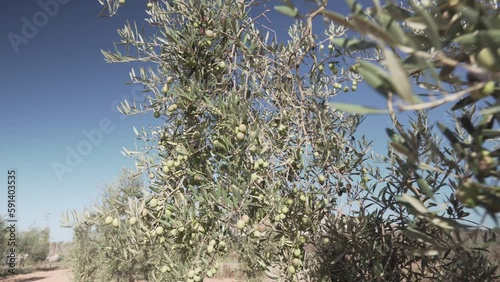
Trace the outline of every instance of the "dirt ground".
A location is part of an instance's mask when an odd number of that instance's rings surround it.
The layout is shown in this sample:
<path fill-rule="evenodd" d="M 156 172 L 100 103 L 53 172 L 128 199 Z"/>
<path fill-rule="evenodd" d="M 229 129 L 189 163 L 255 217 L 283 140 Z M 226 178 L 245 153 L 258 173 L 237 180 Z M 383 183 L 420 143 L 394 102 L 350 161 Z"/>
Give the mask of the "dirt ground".
<path fill-rule="evenodd" d="M 63 269 L 59 270 L 45 271 L 40 271 L 28 274 L 18 275 L 7 278 L 0 279 L 1 282 L 72 282 L 72 278 L 71 271 L 67 269 Z M 210 282 L 235 282 L 238 280 L 230 279 L 208 279 L 208 278 L 203 281 Z"/>
<path fill-rule="evenodd" d="M 72 282 L 71 274 L 70 270 L 66 269 L 59 269 L 61 270 L 43 271 L 39 271 L 28 274 L 17 275 L 6 278 L 0 279 L 0 281 L 5 282 L 63 282 Z"/>

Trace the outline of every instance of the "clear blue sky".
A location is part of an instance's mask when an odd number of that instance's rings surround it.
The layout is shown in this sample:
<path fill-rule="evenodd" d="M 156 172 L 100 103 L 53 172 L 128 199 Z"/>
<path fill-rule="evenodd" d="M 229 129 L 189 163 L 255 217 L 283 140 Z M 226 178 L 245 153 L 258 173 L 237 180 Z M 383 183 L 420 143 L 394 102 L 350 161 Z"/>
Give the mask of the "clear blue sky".
<path fill-rule="evenodd" d="M 125 118 L 114 109 L 121 96 L 130 98 L 138 95 L 141 86 L 124 84 L 129 80 L 128 73 L 133 64 L 106 64 L 100 51 L 113 49 L 112 43 L 118 40 L 117 30 L 129 19 L 144 23 L 146 1 L 128 0 L 127 5 L 119 10 L 119 15 L 112 18 L 97 17 L 101 7 L 97 0 L 50 0 L 30 1 L 2 0 L 0 4 L 0 74 L 2 106 L 0 113 L 1 144 L 0 149 L 0 194 L 0 215 L 6 215 L 6 187 L 7 169 L 14 168 L 18 172 L 18 228 L 25 231 L 31 226 L 50 227 L 52 241 L 71 241 L 72 230 L 59 227 L 62 214 L 73 209 L 81 211 L 86 206 L 90 206 L 99 196 L 104 185 L 116 179 L 122 167 L 133 167 L 133 161 L 120 154 L 121 147 L 134 148 L 134 136 L 132 127 L 155 125 L 159 122 L 150 115 Z M 380 153 L 384 151 L 386 138 L 384 128 L 391 126 L 387 116 L 370 116 L 360 129 L 375 140 Z M 383 106 L 383 100 L 361 83 L 357 92 L 339 95 L 339 102 L 362 102 L 366 105 Z M 290 19 L 273 12 L 268 16 L 273 22 L 267 25 L 282 31 L 291 23 Z M 107 124 L 101 140 L 92 145 L 84 133 L 99 130 L 102 122 Z M 74 166 L 66 161 L 68 150 L 89 150 Z M 40 3 L 58 3 L 58 10 L 48 17 Z M 57 173 L 53 167 L 54 162 L 68 166 L 72 171 Z M 36 31 L 27 29 L 26 20 L 39 26 Z M 282 40 L 286 40 L 286 32 L 278 32 Z M 20 35 L 25 38 L 23 42 L 19 41 Z"/>
<path fill-rule="evenodd" d="M 50 226 L 53 241 L 69 241 L 72 237 L 71 230 L 59 228 L 60 217 L 65 211 L 73 209 L 82 210 L 84 206 L 90 206 L 100 194 L 103 186 L 116 178 L 122 167 L 133 167 L 133 160 L 124 157 L 120 152 L 122 146 L 134 149 L 134 137 L 132 126 L 140 127 L 158 121 L 149 116 L 125 118 L 114 109 L 119 98 L 138 96 L 141 87 L 137 85 L 126 85 L 131 64 L 105 64 L 100 49 L 108 50 L 113 48 L 112 42 L 118 40 L 116 29 L 122 27 L 127 18 L 144 18 L 143 1 L 137 1 L 138 6 L 131 4 L 120 11 L 120 16 L 109 18 L 98 17 L 101 7 L 98 1 L 67 1 L 65 5 L 59 4 L 59 10 L 43 25 L 43 9 L 37 1 L 0 1 L 0 72 L 2 107 L 0 114 L 1 143 L 0 150 L 0 193 L 0 215 L 6 214 L 6 187 L 7 169 L 16 168 L 18 173 L 18 216 L 20 230 L 26 230 L 32 225 L 43 227 Z M 37 31 L 29 34 L 28 42 L 19 45 L 17 53 L 11 43 L 9 32 L 23 37 L 23 17 L 33 23 L 34 15 L 40 26 Z M 95 132 L 103 122 L 109 124 L 102 136 L 102 141 L 91 144 L 91 148 L 84 147 L 88 138 L 82 132 Z M 79 162 L 67 163 L 68 149 L 89 151 Z M 53 168 L 54 161 L 67 166 L 73 171 L 56 173 Z"/>

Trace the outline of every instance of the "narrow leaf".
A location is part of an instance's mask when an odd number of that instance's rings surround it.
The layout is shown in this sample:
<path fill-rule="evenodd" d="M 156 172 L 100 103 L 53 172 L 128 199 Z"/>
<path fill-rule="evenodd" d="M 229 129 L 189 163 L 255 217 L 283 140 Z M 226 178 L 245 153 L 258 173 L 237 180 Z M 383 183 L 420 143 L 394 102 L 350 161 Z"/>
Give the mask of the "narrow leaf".
<path fill-rule="evenodd" d="M 389 3 L 383 7 L 384 10 L 388 12 L 391 17 L 396 20 L 404 20 L 409 17 L 411 16 L 411 12 L 405 9 L 404 9 L 397 5 L 393 3 Z"/>
<path fill-rule="evenodd" d="M 430 245 L 434 245 L 434 239 L 428 235 L 420 231 L 410 227 L 408 227 L 404 229 L 403 228 L 402 232 L 405 236 L 419 240 Z"/>
<path fill-rule="evenodd" d="M 457 152 L 461 154 L 462 152 L 463 154 L 463 148 L 461 144 L 457 138 L 450 129 L 449 129 L 441 123 L 438 122 L 438 127 L 440 130 L 445 136 L 449 141 Z"/>
<path fill-rule="evenodd" d="M 388 48 L 384 48 L 385 62 L 389 71 L 391 78 L 392 87 L 396 90 L 396 94 L 403 98 L 407 102 L 413 104 L 419 103 L 421 102 L 412 92 L 410 84 L 408 80 L 408 76 L 399 61 L 394 54 L 393 51 Z"/>
<path fill-rule="evenodd" d="M 351 50 L 362 50 L 376 47 L 376 44 L 372 42 L 367 41 L 354 38 L 337 37 L 337 38 L 330 42 L 334 45 Z"/>
<path fill-rule="evenodd" d="M 371 63 L 362 61 L 358 63 L 360 64 L 359 73 L 367 83 L 379 93 L 383 95 L 386 99 L 388 96 L 388 92 L 392 92 L 393 90 L 389 75 L 386 71 L 379 67 Z"/>
<path fill-rule="evenodd" d="M 426 180 L 421 177 L 420 177 L 418 178 L 417 179 L 417 184 L 422 192 L 428 197 L 434 199 L 434 194 L 430 186 L 429 185 Z"/>
<path fill-rule="evenodd" d="M 387 114 L 388 110 L 372 108 L 359 105 L 343 103 L 329 103 L 330 106 L 338 110 L 352 113 L 361 114 Z"/>
<path fill-rule="evenodd" d="M 421 256 L 435 256 L 439 254 L 439 251 L 435 249 L 415 249 L 413 252 L 414 255 Z"/>
<path fill-rule="evenodd" d="M 399 143 L 391 142 L 390 141 L 390 146 L 396 150 L 398 152 L 404 155 L 409 158 L 412 156 L 410 149 L 409 149 L 404 145 Z"/>
<path fill-rule="evenodd" d="M 486 108 L 479 111 L 479 113 L 483 115 L 495 114 L 499 112 L 500 112 L 500 106 L 492 106 L 487 108 Z"/>
<path fill-rule="evenodd" d="M 397 197 L 398 201 L 412 208 L 419 213 L 423 214 L 428 212 L 427 210 L 418 199 L 409 195 L 405 193 L 401 196 Z"/>
<path fill-rule="evenodd" d="M 490 29 L 488 30 L 482 30 L 469 33 L 456 37 L 453 41 L 462 45 L 465 47 L 470 47 L 474 46 L 487 47 L 483 45 L 486 42 L 496 46 L 500 45 L 500 29 Z"/>
<path fill-rule="evenodd" d="M 279 12 L 286 16 L 294 18 L 297 17 L 298 13 L 298 9 L 296 7 L 292 8 L 287 6 L 280 5 L 282 6 L 275 6 L 274 9 Z"/>
<path fill-rule="evenodd" d="M 421 19 L 423 21 L 427 28 L 426 29 L 426 33 L 430 38 L 432 42 L 434 47 L 438 50 L 441 48 L 441 43 L 438 29 L 435 18 L 432 17 L 428 12 L 423 9 L 413 1 L 409 1 L 413 9 Z"/>

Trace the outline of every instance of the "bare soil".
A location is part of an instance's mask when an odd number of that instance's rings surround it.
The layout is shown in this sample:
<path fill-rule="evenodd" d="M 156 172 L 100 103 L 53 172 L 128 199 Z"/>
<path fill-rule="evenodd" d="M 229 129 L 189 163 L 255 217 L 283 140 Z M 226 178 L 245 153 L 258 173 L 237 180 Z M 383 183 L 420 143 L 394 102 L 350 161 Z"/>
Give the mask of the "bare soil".
<path fill-rule="evenodd" d="M 39 271 L 28 274 L 24 274 L 12 276 L 5 278 L 0 278 L 0 282 L 73 282 L 71 272 L 69 269 L 57 269 L 59 270 L 43 271 Z M 203 281 L 210 282 L 237 282 L 238 280 L 228 278 L 216 279 L 208 279 L 208 278 Z"/>
<path fill-rule="evenodd" d="M 0 279 L 0 281 L 5 282 L 63 282 L 72 282 L 72 277 L 70 269 L 57 269 L 59 270 L 43 271 L 39 271 L 28 274 L 24 274 L 12 276 L 6 278 Z"/>

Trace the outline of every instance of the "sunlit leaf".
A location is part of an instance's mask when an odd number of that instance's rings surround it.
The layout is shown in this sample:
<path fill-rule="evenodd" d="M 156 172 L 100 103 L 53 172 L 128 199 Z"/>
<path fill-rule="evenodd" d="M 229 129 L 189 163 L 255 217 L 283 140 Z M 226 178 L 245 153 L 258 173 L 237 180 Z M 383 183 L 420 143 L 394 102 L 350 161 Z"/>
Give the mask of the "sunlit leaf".
<path fill-rule="evenodd" d="M 429 249 L 417 249 L 413 250 L 413 254 L 419 256 L 435 256 L 440 254 L 439 250 L 431 248 Z"/>
<path fill-rule="evenodd" d="M 418 178 L 417 179 L 417 184 L 423 193 L 428 197 L 434 199 L 434 194 L 431 188 L 427 182 L 426 180 L 421 177 L 420 177 Z"/>
<path fill-rule="evenodd" d="M 405 193 L 401 196 L 397 197 L 398 201 L 412 208 L 419 213 L 424 214 L 428 212 L 427 210 L 418 199 L 409 195 Z"/>
<path fill-rule="evenodd" d="M 329 103 L 330 106 L 338 110 L 352 113 L 361 114 L 384 114 L 388 113 L 388 111 L 383 109 L 377 109 L 354 104 L 338 103 Z"/>
<path fill-rule="evenodd" d="M 430 236 L 418 230 L 411 227 L 407 227 L 402 230 L 402 233 L 406 236 L 419 240 L 429 245 L 434 245 L 435 243 L 434 239 Z"/>
<path fill-rule="evenodd" d="M 294 18 L 298 15 L 298 10 L 295 6 L 295 8 L 288 7 L 290 6 L 286 6 L 280 5 L 282 6 L 275 6 L 274 9 L 279 12 L 286 16 Z"/>
<path fill-rule="evenodd" d="M 434 217 L 436 218 L 431 219 L 431 223 L 439 227 L 444 229 L 451 230 L 455 229 L 456 224 L 450 220 L 439 217 Z"/>
<path fill-rule="evenodd" d="M 410 17 L 405 20 L 406 25 L 413 29 L 420 30 L 422 31 L 428 28 L 424 21 L 419 17 Z"/>
<path fill-rule="evenodd" d="M 398 153 L 402 154 L 407 157 L 409 158 L 413 155 L 412 154 L 411 150 L 404 145 L 400 143 L 390 142 L 390 146 L 395 149 Z"/>
<path fill-rule="evenodd" d="M 485 115 L 495 114 L 500 112 L 500 105 L 498 106 L 493 106 L 483 109 L 479 111 L 480 114 Z"/>
<path fill-rule="evenodd" d="M 486 47 L 485 44 L 489 45 L 491 44 L 496 46 L 500 46 L 500 29 L 490 29 L 488 30 L 482 30 L 469 33 L 459 36 L 454 39 L 455 42 L 460 44 L 466 47 L 471 47 L 475 46 Z"/>
<path fill-rule="evenodd" d="M 420 163 L 418 166 L 418 168 L 424 170 L 428 171 L 441 172 L 441 170 L 439 169 L 424 163 Z"/>
<path fill-rule="evenodd" d="M 390 81 L 390 78 L 387 72 L 381 68 L 371 63 L 360 61 L 359 73 L 369 85 L 382 95 L 387 98 L 388 97 L 388 93 L 393 91 L 392 85 Z"/>

